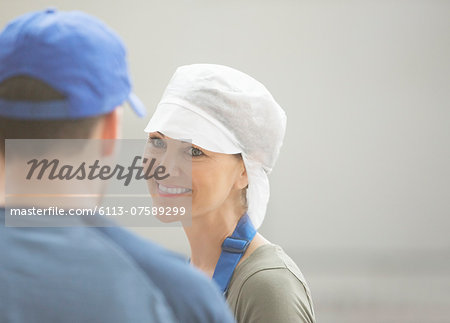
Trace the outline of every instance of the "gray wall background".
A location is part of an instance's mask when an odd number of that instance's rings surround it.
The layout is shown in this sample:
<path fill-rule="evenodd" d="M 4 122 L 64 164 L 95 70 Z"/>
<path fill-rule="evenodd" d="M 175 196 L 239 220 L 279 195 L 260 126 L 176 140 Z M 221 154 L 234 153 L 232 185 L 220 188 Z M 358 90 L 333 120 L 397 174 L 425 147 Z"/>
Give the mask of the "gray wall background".
<path fill-rule="evenodd" d="M 145 120 L 140 120 L 129 111 L 125 113 L 124 138 L 145 138 L 142 130 L 153 111 L 169 79 L 177 66 L 192 63 L 221 63 L 242 70 L 264 83 L 288 114 L 288 127 L 280 158 L 270 178 L 272 191 L 267 217 L 261 231 L 270 240 L 284 247 L 299 265 L 309 282 L 319 322 L 448 322 L 450 318 L 450 77 L 450 2 L 429 0 L 389 1 L 266 1 L 168 0 L 164 1 L 72 0 L 57 1 L 37 0 L 0 0 L 0 24 L 28 11 L 54 6 L 62 10 L 79 9 L 100 17 L 119 33 L 127 45 L 136 92 L 147 105 L 149 114 Z M 188 244 L 181 230 L 174 228 L 141 228 L 136 231 L 173 249 L 188 254 Z"/>

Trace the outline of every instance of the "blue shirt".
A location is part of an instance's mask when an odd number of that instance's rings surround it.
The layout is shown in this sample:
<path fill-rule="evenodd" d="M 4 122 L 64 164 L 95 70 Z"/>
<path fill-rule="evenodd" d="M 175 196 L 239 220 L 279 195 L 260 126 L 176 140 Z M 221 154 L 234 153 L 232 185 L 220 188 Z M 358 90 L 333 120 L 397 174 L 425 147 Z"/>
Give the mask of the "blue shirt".
<path fill-rule="evenodd" d="M 0 208 L 0 322 L 22 323 L 41 322 L 169 322 L 234 322 L 223 297 L 214 284 L 205 276 L 187 264 L 183 258 L 167 250 L 141 238 L 120 227 L 82 227 L 38 228 L 4 227 L 4 216 L 5 210 Z"/>

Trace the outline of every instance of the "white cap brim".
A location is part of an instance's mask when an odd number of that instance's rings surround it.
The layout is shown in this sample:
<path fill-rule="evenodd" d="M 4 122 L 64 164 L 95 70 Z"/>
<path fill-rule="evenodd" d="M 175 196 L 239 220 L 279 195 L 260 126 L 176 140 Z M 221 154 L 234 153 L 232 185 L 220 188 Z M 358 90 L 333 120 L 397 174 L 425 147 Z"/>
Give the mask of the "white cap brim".
<path fill-rule="evenodd" d="M 176 140 L 190 140 L 195 145 L 207 150 L 220 153 L 231 154 L 241 153 L 242 149 L 236 145 L 233 141 L 216 126 L 203 116 L 177 104 L 167 103 L 161 103 L 157 108 L 146 128 L 144 132 L 160 132 L 169 137 Z"/>

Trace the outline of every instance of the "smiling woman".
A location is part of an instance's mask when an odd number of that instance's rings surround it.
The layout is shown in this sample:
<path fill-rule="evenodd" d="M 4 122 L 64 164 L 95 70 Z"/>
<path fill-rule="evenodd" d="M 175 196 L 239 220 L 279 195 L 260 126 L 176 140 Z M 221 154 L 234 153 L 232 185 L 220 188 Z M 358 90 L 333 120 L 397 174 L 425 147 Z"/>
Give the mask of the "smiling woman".
<path fill-rule="evenodd" d="M 191 174 L 185 174 L 185 178 L 192 176 L 192 184 L 190 188 L 180 186 L 180 175 L 175 179 L 174 173 L 165 181 L 157 181 L 158 190 L 159 196 L 167 196 L 167 192 L 173 195 L 188 194 L 192 197 L 192 216 L 198 216 L 210 212 L 211 210 L 219 207 L 223 202 L 223 196 L 227 196 L 231 193 L 237 195 L 230 197 L 235 205 L 241 208 L 238 213 L 244 213 L 246 209 L 245 197 L 243 198 L 247 184 L 247 180 L 245 172 L 245 168 L 240 154 L 231 155 L 218 153 L 207 150 L 194 145 L 190 145 L 184 150 L 185 158 L 189 158 L 191 169 Z M 156 149 L 166 151 L 168 146 L 166 142 L 169 138 L 157 132 L 151 132 L 150 139 Z M 232 192 L 223 192 L 223 190 L 228 190 L 232 182 L 238 181 L 237 188 Z M 168 183 L 176 183 L 179 185 L 170 187 Z M 169 158 L 174 159 L 174 156 L 168 157 L 166 153 L 165 160 Z M 175 141 L 170 138 L 170 141 Z"/>
<path fill-rule="evenodd" d="M 262 84 L 244 73 L 225 66 L 204 64 L 179 67 L 173 76 L 155 112 L 146 129 L 155 154 L 163 164 L 167 165 L 171 177 L 163 181 L 150 181 L 149 188 L 154 200 L 176 196 L 189 196 L 192 200 L 192 225 L 183 225 L 191 247 L 191 263 L 212 278 L 223 292 L 238 322 L 316 322 L 309 288 L 300 270 L 281 248 L 265 239 L 257 230 L 264 218 L 269 195 L 268 175 L 275 163 L 284 137 L 286 122 L 285 113 Z M 191 140 L 186 149 L 176 149 L 167 143 L 171 141 L 185 142 Z M 190 172 L 177 161 L 188 160 L 191 167 Z M 190 186 L 186 186 L 188 176 L 192 176 Z"/>

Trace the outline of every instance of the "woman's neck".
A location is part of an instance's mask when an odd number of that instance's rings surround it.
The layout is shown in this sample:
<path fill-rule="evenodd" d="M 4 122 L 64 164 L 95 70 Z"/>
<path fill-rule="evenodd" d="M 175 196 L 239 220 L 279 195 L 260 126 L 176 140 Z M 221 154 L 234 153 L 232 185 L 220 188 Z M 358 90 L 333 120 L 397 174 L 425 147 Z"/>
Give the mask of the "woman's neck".
<path fill-rule="evenodd" d="M 189 241 L 191 249 L 191 263 L 212 278 L 214 270 L 221 253 L 221 246 L 226 237 L 230 236 L 233 232 L 239 220 L 243 213 L 230 211 L 228 212 L 219 211 L 192 218 L 192 225 L 188 227 L 184 227 L 185 232 Z"/>

